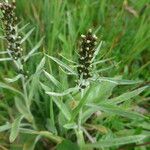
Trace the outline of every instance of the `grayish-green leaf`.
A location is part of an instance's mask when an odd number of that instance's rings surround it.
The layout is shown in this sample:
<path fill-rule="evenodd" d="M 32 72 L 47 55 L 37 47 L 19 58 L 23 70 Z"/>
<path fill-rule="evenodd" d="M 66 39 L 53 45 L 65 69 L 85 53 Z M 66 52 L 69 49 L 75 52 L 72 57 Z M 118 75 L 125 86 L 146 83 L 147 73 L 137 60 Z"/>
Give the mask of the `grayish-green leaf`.
<path fill-rule="evenodd" d="M 128 80 L 120 79 L 105 77 L 101 77 L 97 80 L 99 81 L 102 82 L 100 81 L 105 81 L 117 84 L 118 85 L 124 85 L 137 84 L 142 82 L 143 81 L 138 81 Z"/>
<path fill-rule="evenodd" d="M 60 100 L 55 97 L 53 97 L 53 100 L 57 106 L 61 111 L 67 120 L 70 120 L 71 118 L 71 114 L 69 110 L 65 104 Z"/>
<path fill-rule="evenodd" d="M 111 65 L 111 66 L 97 70 L 96 70 L 92 73 L 99 73 L 107 71 L 115 67 L 113 66 L 115 65 Z"/>
<path fill-rule="evenodd" d="M 78 64 L 78 63 L 71 60 L 67 58 L 61 54 L 59 54 L 61 57 L 69 62 L 74 64 Z"/>
<path fill-rule="evenodd" d="M 59 67 L 64 74 L 69 75 L 74 75 L 76 74 L 71 73 L 68 71 L 64 69 L 60 66 Z M 77 76 L 77 74 L 75 75 Z"/>
<path fill-rule="evenodd" d="M 7 61 L 11 61 L 13 59 L 11 58 L 0 58 L 0 62 Z"/>
<path fill-rule="evenodd" d="M 79 89 L 79 87 L 73 87 L 75 88 L 70 88 L 61 93 L 59 93 L 47 91 L 45 93 L 51 96 L 61 97 L 69 94 L 73 92 L 77 92 Z"/>
<path fill-rule="evenodd" d="M 52 132 L 44 131 L 37 131 L 30 129 L 20 128 L 20 132 L 23 133 L 35 135 L 39 135 L 40 136 L 45 137 L 56 143 L 58 143 L 62 142 L 63 138 L 59 136 L 57 136 L 51 133 Z"/>
<path fill-rule="evenodd" d="M 12 78 L 5 78 L 5 80 L 9 83 L 15 82 L 15 81 L 19 80 L 22 76 L 23 75 L 19 74 L 17 76 L 11 79 Z"/>
<path fill-rule="evenodd" d="M 120 116 L 127 117 L 125 118 L 136 119 L 134 120 L 139 119 L 145 119 L 146 117 L 142 115 L 135 112 L 132 112 L 128 110 L 124 110 L 124 109 L 118 106 L 113 105 L 109 104 L 105 103 L 107 104 L 93 105 L 95 104 L 87 104 L 87 106 L 89 106 L 94 109 L 98 110 L 98 107 L 100 111 L 107 112 L 109 114 L 114 114 Z"/>
<path fill-rule="evenodd" d="M 96 109 L 90 108 L 89 108 L 85 110 L 82 115 L 81 118 L 82 123 L 85 123 L 87 119 L 91 117 L 91 115 L 100 110 L 99 109 L 98 107 L 97 109 L 95 108 Z"/>
<path fill-rule="evenodd" d="M 71 69 L 73 68 L 71 68 L 67 65 L 58 59 L 48 55 L 46 55 L 46 56 L 54 61 L 59 65 L 68 71 L 72 74 L 77 75 L 77 73 L 73 70 Z"/>
<path fill-rule="evenodd" d="M 0 132 L 3 132 L 9 130 L 11 128 L 11 124 L 10 123 L 6 123 L 5 125 L 0 126 Z"/>
<path fill-rule="evenodd" d="M 78 127 L 78 125 L 77 124 L 73 122 L 74 123 L 68 123 L 63 126 L 64 128 L 69 129 L 77 129 Z"/>
<path fill-rule="evenodd" d="M 102 60 L 95 62 L 93 62 L 92 65 L 95 65 L 99 64 L 104 63 L 113 59 L 114 58 L 110 58 Z"/>
<path fill-rule="evenodd" d="M 89 94 L 87 98 L 88 100 L 86 101 L 90 102 L 94 102 L 99 103 L 108 99 L 111 95 L 113 90 L 117 85 L 111 82 L 105 81 L 106 82 L 97 83 L 93 83 L 93 84 L 90 88 Z"/>
<path fill-rule="evenodd" d="M 47 78 L 55 85 L 59 88 L 61 88 L 61 85 L 59 81 L 55 79 L 56 78 L 44 70 L 44 73 Z"/>
<path fill-rule="evenodd" d="M 22 100 L 17 97 L 15 97 L 15 104 L 19 112 L 30 122 L 32 122 L 33 121 L 33 117 L 31 113 L 22 101 Z"/>
<path fill-rule="evenodd" d="M 35 28 L 32 29 L 25 35 L 21 41 L 21 44 L 31 35 Z"/>
<path fill-rule="evenodd" d="M 38 49 L 42 44 L 43 42 L 44 36 L 35 46 L 29 53 L 25 56 L 24 61 L 27 61 Z"/>
<path fill-rule="evenodd" d="M 110 139 L 104 140 L 102 140 L 96 143 L 91 144 L 87 144 L 83 147 L 88 148 L 101 148 L 108 147 L 113 148 L 111 147 L 118 146 L 128 144 L 135 143 L 139 142 L 143 140 L 148 136 L 144 135 L 140 134 L 142 135 L 136 135 L 124 137 L 112 138 L 109 140 Z"/>
<path fill-rule="evenodd" d="M 110 99 L 109 98 L 109 103 L 118 104 L 131 99 L 132 98 L 138 95 L 143 92 L 147 87 L 148 89 L 148 86 L 144 86 L 144 87 L 139 88 L 133 91 L 124 93 L 121 95 L 117 97 Z"/>
<path fill-rule="evenodd" d="M 13 92 L 17 93 L 23 97 L 24 96 L 21 92 L 14 88 L 4 83 L 0 82 L 0 88 L 8 89 L 9 90 Z"/>
<path fill-rule="evenodd" d="M 11 143 L 14 142 L 17 137 L 19 133 L 19 129 L 21 122 L 21 121 L 23 118 L 23 116 L 18 116 L 20 117 L 16 118 L 12 124 L 10 135 L 9 140 Z"/>
<path fill-rule="evenodd" d="M 95 58 L 98 54 L 102 46 L 103 41 L 101 41 L 95 51 L 94 56 L 92 59 L 92 63 L 93 62 Z"/>
<path fill-rule="evenodd" d="M 47 91 L 51 91 L 51 88 L 40 82 L 40 84 L 43 89 L 43 90 Z"/>
<path fill-rule="evenodd" d="M 87 103 L 89 94 L 90 94 L 90 88 L 89 88 L 84 95 L 82 99 L 81 97 L 81 99 L 77 106 L 73 111 L 72 113 L 71 120 L 69 121 L 74 121 L 74 120 L 80 111 L 83 106 Z"/>
<path fill-rule="evenodd" d="M 36 69 L 36 73 L 41 72 L 43 70 L 45 63 L 45 57 L 43 57 L 41 61 L 37 67 Z"/>
<path fill-rule="evenodd" d="M 0 55 L 7 54 L 9 53 L 6 51 L 0 51 Z"/>
<path fill-rule="evenodd" d="M 36 89 L 37 90 L 39 83 L 39 75 L 38 74 L 34 74 L 30 79 L 31 81 L 29 94 L 28 98 L 29 100 L 29 104 L 31 104 L 31 100 L 32 100 L 35 94 Z"/>
<path fill-rule="evenodd" d="M 23 27 L 22 27 L 18 29 L 18 32 L 20 32 L 24 30 L 30 23 L 25 24 Z"/>

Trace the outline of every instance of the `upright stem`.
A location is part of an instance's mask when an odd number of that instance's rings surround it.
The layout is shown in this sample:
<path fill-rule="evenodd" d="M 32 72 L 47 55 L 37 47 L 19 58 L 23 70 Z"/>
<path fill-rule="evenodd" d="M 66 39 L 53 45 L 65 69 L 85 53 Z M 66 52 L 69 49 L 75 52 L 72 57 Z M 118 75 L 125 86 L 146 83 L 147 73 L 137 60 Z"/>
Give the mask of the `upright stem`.
<path fill-rule="evenodd" d="M 25 102 L 28 109 L 29 109 L 30 106 L 29 105 L 28 99 L 26 86 L 25 83 L 25 79 L 24 74 L 21 79 L 22 83 L 23 90 Z"/>
<path fill-rule="evenodd" d="M 85 142 L 83 133 L 82 128 L 82 118 L 81 120 L 82 116 L 82 107 L 79 113 L 78 125 L 78 129 L 76 133 L 78 142 L 78 144 L 81 150 L 83 149 L 83 145 Z M 81 100 L 83 98 L 84 94 L 84 89 L 82 89 L 81 92 Z"/>
<path fill-rule="evenodd" d="M 30 109 L 30 105 L 31 105 L 28 98 L 28 94 L 26 86 L 25 78 L 24 74 L 21 79 L 22 83 L 23 90 L 24 94 L 24 97 L 25 103 L 29 113 L 32 115 Z M 32 125 L 35 130 L 37 129 L 34 119 L 33 117 L 31 120 L 28 121 L 31 121 Z"/>

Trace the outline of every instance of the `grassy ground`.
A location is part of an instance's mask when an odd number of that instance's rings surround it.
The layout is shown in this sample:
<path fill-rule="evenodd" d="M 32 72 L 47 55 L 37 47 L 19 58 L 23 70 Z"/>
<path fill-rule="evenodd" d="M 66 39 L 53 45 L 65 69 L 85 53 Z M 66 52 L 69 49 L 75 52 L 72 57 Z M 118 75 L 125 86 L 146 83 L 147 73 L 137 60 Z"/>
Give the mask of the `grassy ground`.
<path fill-rule="evenodd" d="M 39 150 L 55 149 L 60 150 L 69 150 L 74 148 L 87 149 L 126 150 L 148 150 L 150 141 L 148 137 L 150 135 L 149 120 L 149 98 L 150 92 L 148 87 L 150 78 L 150 48 L 150 18 L 149 14 L 150 10 L 150 5 L 149 0 L 69 0 L 17 0 L 17 5 L 16 14 L 20 21 L 19 27 L 23 27 L 26 23 L 30 24 L 20 33 L 24 35 L 34 27 L 33 32 L 23 45 L 24 55 L 28 53 L 35 45 L 39 47 L 37 52 L 41 52 L 33 56 L 25 63 L 24 67 L 28 72 L 30 80 L 26 87 L 28 100 L 22 101 L 14 89 L 25 92 L 21 82 L 7 83 L 3 78 L 12 78 L 18 74 L 12 63 L 4 61 L 0 61 L 0 123 L 0 149 L 22 150 L 28 150 L 32 149 Z M 62 92 L 75 86 L 75 82 L 76 78 L 66 74 L 59 66 L 63 65 L 56 61 L 57 63 L 46 57 L 46 62 L 44 66 L 41 61 L 44 53 L 59 59 L 69 67 L 73 68 L 68 61 L 59 55 L 63 55 L 68 59 L 77 62 L 80 37 L 81 34 L 85 34 L 90 27 L 95 32 L 99 40 L 98 42 L 103 41 L 101 49 L 96 58 L 97 61 L 112 58 L 104 64 L 99 64 L 97 70 L 104 69 L 98 74 L 102 77 L 108 77 L 112 78 L 120 76 L 127 80 L 142 81 L 141 83 L 130 85 L 132 81 L 121 81 L 117 84 L 110 82 L 94 83 L 82 98 L 80 92 L 67 95 L 68 96 L 55 97 L 55 93 L 47 95 L 44 91 Z M 0 42 L 0 50 L 4 51 L 7 46 L 3 38 Z M 41 70 L 45 70 L 53 76 L 46 78 Z M 113 101 L 113 97 L 115 102 L 108 104 L 108 99 Z M 36 44 L 44 37 L 42 44 Z M 115 97 L 124 93 L 121 97 L 115 99 Z M 63 144 L 59 145 L 63 138 L 64 140 Z M 0 58 L 6 57 L 1 53 Z M 44 84 L 41 88 L 40 81 Z M 52 78 L 55 77 L 60 83 Z M 1 37 L 3 33 L 1 29 Z M 133 109 L 136 112 L 132 113 Z M 93 112 L 94 109 L 98 111 Z"/>

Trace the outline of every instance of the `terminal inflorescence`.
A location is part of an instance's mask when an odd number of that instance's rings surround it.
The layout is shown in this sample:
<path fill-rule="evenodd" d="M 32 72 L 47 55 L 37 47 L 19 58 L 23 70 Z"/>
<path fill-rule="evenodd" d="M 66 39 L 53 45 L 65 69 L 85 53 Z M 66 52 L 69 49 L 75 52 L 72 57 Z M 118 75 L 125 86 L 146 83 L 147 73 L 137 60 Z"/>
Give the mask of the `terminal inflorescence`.
<path fill-rule="evenodd" d="M 79 60 L 78 58 L 79 65 L 77 69 L 78 71 L 79 79 L 87 80 L 87 79 L 91 77 L 92 60 L 93 56 L 94 56 L 95 48 L 96 43 L 97 39 L 96 35 L 92 34 L 92 32 L 90 28 L 86 35 L 81 35 L 81 41 L 79 53 Z M 82 83 L 80 86 L 81 88 L 85 88 L 87 86 Z"/>
<path fill-rule="evenodd" d="M 21 40 L 21 36 L 19 36 L 17 26 L 17 18 L 15 14 L 16 4 L 14 0 L 11 4 L 7 3 L 8 2 L 0 3 L 0 8 L 3 16 L 1 17 L 3 18 L 1 18 L 4 25 L 4 27 L 5 37 L 8 43 L 8 48 L 7 48 L 9 52 L 12 57 L 12 58 L 16 60 L 22 56 Z"/>

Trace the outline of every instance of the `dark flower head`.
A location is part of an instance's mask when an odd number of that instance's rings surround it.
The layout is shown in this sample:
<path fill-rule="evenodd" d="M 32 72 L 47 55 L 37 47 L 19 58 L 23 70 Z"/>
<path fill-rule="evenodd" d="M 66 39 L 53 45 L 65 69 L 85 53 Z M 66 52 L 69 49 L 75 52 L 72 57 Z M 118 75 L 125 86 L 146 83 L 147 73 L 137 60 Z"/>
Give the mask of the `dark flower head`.
<path fill-rule="evenodd" d="M 22 53 L 21 42 L 21 38 L 18 34 L 17 23 L 17 18 L 15 14 L 16 4 L 14 0 L 11 4 L 7 3 L 0 3 L 0 8 L 2 12 L 3 16 L 1 19 L 4 25 L 4 27 L 5 37 L 8 43 L 8 50 L 13 58 L 14 59 L 16 60 L 21 57 Z"/>
<path fill-rule="evenodd" d="M 77 68 L 79 77 L 81 79 L 86 80 L 91 77 L 91 73 L 89 72 L 91 72 L 92 64 L 92 58 L 94 57 L 95 47 L 97 39 L 96 35 L 92 34 L 92 32 L 90 28 L 86 35 L 81 35 L 81 41 L 79 53 L 79 57 L 78 61 L 79 63 L 79 67 Z M 80 85 L 84 88 L 87 86 L 84 85 Z"/>

